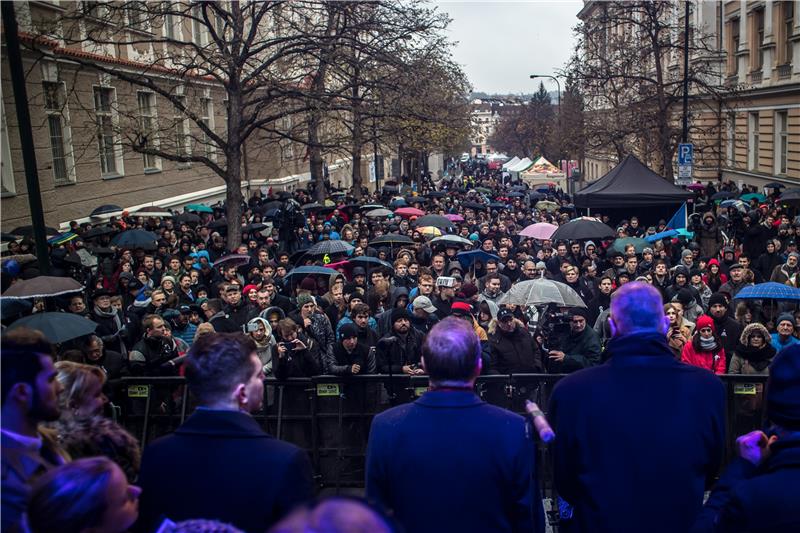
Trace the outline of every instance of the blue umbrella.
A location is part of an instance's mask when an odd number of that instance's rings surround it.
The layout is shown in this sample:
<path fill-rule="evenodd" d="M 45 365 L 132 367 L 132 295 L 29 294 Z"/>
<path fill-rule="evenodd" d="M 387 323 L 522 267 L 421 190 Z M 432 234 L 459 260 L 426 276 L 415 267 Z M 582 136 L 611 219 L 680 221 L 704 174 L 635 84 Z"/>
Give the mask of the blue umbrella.
<path fill-rule="evenodd" d="M 645 237 L 645 240 L 652 243 L 665 238 L 670 238 L 679 234 L 676 230 L 671 229 Z"/>
<path fill-rule="evenodd" d="M 785 300 L 791 300 L 800 301 L 800 289 L 779 283 L 775 282 L 767 282 L 742 288 L 733 299 L 762 299 Z"/>
<path fill-rule="evenodd" d="M 456 258 L 464 269 L 468 269 L 474 262 L 479 261 L 484 262 L 491 258 L 499 261 L 499 257 L 493 254 L 491 254 L 482 250 L 475 250 L 473 251 L 461 252 L 456 255 Z"/>
<path fill-rule="evenodd" d="M 404 207 L 408 205 L 405 199 L 403 198 L 398 198 L 393 200 L 392 200 L 389 205 L 389 206 L 393 208 Z"/>

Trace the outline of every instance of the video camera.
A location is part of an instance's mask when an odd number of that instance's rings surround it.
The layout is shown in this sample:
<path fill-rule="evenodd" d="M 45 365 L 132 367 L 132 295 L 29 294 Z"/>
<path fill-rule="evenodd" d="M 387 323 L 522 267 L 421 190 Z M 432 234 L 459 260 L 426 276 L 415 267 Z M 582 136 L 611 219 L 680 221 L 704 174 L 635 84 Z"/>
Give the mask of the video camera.
<path fill-rule="evenodd" d="M 560 350 L 565 343 L 566 339 L 570 332 L 570 324 L 571 316 L 569 311 L 561 311 L 559 307 L 554 304 L 549 304 L 542 306 L 528 309 L 534 313 L 528 313 L 529 324 L 534 324 L 533 333 L 534 337 L 540 345 L 540 348 L 545 352 L 552 350 Z"/>

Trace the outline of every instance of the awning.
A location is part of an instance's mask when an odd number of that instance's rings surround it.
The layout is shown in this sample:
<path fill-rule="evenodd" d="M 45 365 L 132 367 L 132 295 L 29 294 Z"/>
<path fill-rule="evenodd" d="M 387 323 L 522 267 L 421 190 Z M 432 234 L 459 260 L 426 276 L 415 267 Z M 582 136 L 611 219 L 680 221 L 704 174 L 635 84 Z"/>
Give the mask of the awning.
<path fill-rule="evenodd" d="M 502 170 L 507 170 L 511 167 L 517 164 L 520 160 L 518 157 L 514 156 L 512 159 L 502 165 Z"/>

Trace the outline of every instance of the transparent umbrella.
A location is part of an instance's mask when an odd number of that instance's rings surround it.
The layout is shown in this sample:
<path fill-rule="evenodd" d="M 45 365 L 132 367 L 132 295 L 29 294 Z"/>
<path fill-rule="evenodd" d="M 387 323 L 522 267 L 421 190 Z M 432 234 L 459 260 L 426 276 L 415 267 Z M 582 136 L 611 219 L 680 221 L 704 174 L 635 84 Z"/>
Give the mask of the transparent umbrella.
<path fill-rule="evenodd" d="M 525 306 L 532 306 L 550 304 L 555 304 L 561 307 L 587 307 L 576 291 L 565 284 L 543 278 L 516 283 L 500 300 L 498 304 L 511 304 Z"/>

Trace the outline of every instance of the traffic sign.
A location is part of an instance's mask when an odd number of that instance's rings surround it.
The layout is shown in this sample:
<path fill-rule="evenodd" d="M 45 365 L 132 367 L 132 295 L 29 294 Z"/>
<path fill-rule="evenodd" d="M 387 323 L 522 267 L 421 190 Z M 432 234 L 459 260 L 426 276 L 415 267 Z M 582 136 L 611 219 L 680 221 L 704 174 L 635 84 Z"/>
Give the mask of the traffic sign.
<path fill-rule="evenodd" d="M 681 185 L 688 185 L 692 183 L 693 173 L 693 143 L 680 143 L 678 147 L 678 176 L 676 180 L 676 184 Z"/>

